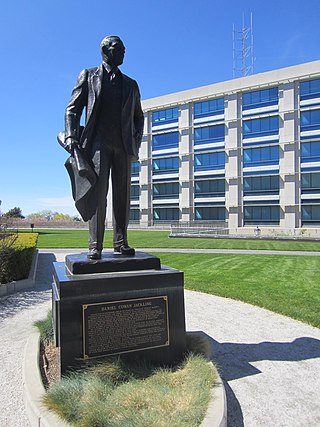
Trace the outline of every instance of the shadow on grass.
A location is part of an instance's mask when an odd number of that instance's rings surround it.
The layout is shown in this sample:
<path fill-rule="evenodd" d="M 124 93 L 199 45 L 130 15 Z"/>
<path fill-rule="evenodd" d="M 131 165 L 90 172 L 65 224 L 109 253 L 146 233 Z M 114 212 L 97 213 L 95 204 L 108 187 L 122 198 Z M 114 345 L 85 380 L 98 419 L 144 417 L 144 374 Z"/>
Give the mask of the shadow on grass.
<path fill-rule="evenodd" d="M 221 343 L 215 340 L 203 332 L 196 332 L 194 333 L 201 334 L 207 338 L 211 348 L 211 357 L 218 368 L 225 387 L 227 399 L 228 413 L 228 426 L 239 427 L 243 427 L 243 417 L 241 407 L 231 387 L 228 382 L 234 380 L 261 373 L 261 371 L 252 365 L 250 362 L 269 360 L 274 361 L 302 361 L 320 357 L 320 340 L 309 337 L 302 337 L 296 339 L 291 342 L 263 342 L 255 344 L 235 343 Z"/>
<path fill-rule="evenodd" d="M 0 298 L 0 320 L 15 316 L 17 313 L 27 309 L 37 304 L 40 304 L 51 299 L 51 287 L 53 279 L 52 278 L 53 269 L 52 264 L 56 259 L 53 253 L 44 253 L 40 254 L 39 253 L 35 287 L 31 289 L 22 291 L 5 297 Z"/>

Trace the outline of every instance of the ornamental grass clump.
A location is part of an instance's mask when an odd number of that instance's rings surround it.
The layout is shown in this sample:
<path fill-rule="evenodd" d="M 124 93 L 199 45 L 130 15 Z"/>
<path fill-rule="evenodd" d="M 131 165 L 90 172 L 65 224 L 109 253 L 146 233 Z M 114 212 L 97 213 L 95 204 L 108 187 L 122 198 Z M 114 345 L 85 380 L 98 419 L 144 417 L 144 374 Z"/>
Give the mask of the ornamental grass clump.
<path fill-rule="evenodd" d="M 217 373 L 204 356 L 190 351 L 183 361 L 175 367 L 157 367 L 141 362 L 126 362 L 120 357 L 113 357 L 79 371 L 72 372 L 50 387 L 43 399 L 43 404 L 70 424 L 79 427 L 111 426 L 116 427 L 136 426 L 143 427 L 166 427 L 170 425 L 177 427 L 199 426 L 205 415 L 211 396 L 211 390 L 217 379 Z"/>

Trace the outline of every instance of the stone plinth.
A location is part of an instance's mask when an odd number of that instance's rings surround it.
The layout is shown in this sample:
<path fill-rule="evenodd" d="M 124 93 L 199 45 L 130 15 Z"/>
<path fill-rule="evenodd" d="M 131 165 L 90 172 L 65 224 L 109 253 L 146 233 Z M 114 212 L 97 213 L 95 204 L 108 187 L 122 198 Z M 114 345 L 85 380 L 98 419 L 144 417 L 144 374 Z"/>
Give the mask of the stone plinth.
<path fill-rule="evenodd" d="M 53 304 L 53 313 L 56 344 L 60 347 L 61 373 L 65 372 L 68 368 L 77 366 L 92 358 L 121 353 L 124 357 L 142 357 L 153 362 L 163 364 L 171 364 L 179 360 L 185 350 L 185 325 L 183 272 L 164 266 L 159 269 L 125 270 L 125 263 L 129 269 L 133 267 L 132 258 L 128 257 L 119 264 L 123 271 L 85 274 L 71 274 L 65 263 L 54 263 Z M 151 255 L 139 253 L 136 263 L 157 263 Z M 89 270 L 93 267 L 100 269 L 99 263 L 90 263 Z M 69 255 L 67 263 L 70 263 L 77 256 Z"/>

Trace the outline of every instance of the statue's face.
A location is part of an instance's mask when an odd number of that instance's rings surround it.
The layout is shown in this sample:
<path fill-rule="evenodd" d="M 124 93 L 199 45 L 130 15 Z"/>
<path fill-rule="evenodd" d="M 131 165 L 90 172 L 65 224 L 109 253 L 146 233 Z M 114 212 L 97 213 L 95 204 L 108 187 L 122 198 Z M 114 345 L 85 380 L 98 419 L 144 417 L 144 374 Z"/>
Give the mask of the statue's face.
<path fill-rule="evenodd" d="M 106 45 L 103 49 L 103 56 L 107 63 L 112 66 L 118 66 L 122 64 L 123 62 L 125 52 L 125 48 L 121 40 L 117 39 L 112 39 L 107 48 Z"/>

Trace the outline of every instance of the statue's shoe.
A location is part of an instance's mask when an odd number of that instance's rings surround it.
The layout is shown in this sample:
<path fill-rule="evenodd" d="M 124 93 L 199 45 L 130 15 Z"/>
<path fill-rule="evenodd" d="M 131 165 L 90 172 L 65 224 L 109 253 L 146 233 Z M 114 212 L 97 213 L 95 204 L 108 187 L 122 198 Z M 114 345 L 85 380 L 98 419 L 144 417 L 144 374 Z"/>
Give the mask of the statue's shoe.
<path fill-rule="evenodd" d="M 87 257 L 88 258 L 93 260 L 97 260 L 101 259 L 101 251 L 96 248 L 91 248 L 93 249 L 90 249 L 88 254 Z"/>
<path fill-rule="evenodd" d="M 122 245 L 118 247 L 116 247 L 114 248 L 114 252 L 117 253 L 119 253 L 123 255 L 130 256 L 134 256 L 135 254 L 135 249 L 130 247 L 126 245 Z"/>

